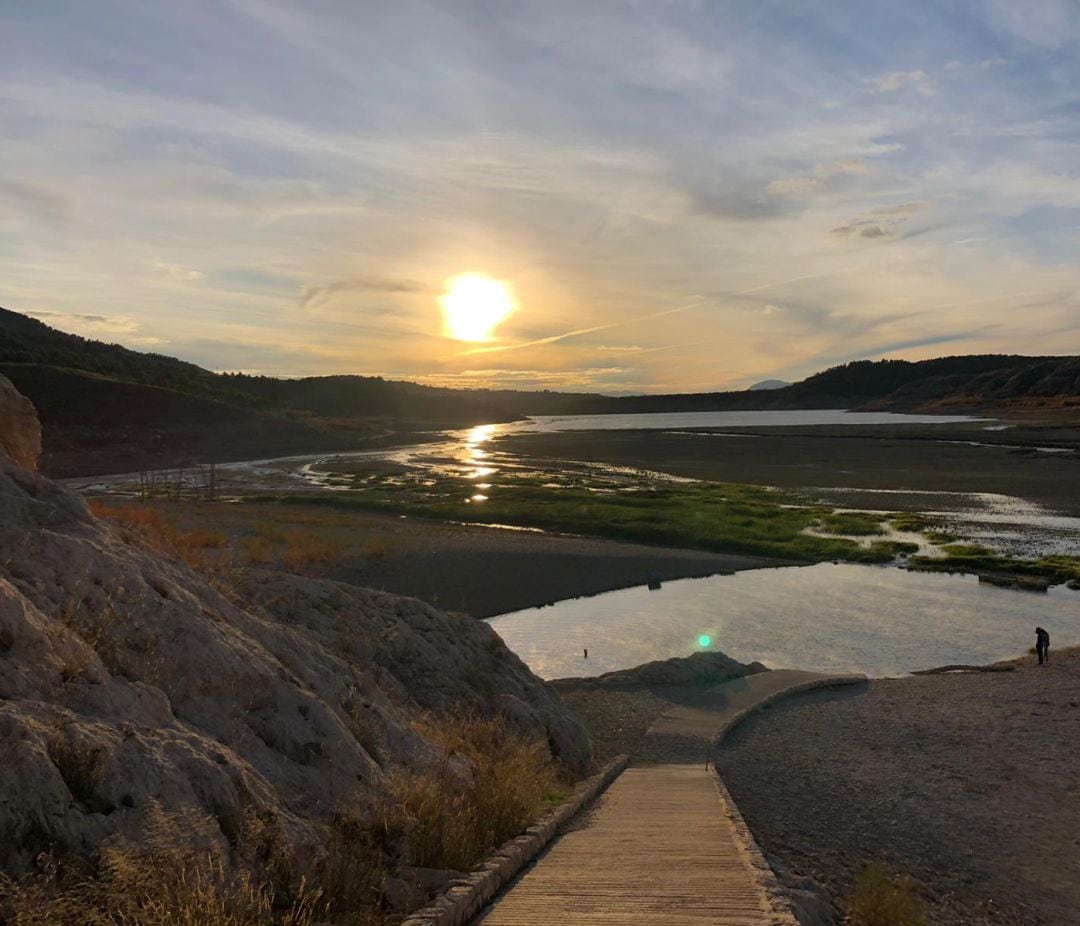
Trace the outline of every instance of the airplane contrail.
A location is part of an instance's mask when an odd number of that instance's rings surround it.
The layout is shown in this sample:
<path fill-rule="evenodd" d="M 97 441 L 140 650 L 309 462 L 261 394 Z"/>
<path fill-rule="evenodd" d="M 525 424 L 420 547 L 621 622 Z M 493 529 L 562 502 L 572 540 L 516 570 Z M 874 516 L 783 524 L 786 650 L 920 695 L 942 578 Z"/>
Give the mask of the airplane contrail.
<path fill-rule="evenodd" d="M 579 329 L 518 344 L 499 346 L 475 348 L 460 352 L 453 356 L 466 356 L 514 350 L 554 343 L 568 338 L 610 329 L 639 321 L 649 320 L 684 311 L 701 304 L 704 300 L 699 299 L 695 302 L 648 314 L 601 325 Z"/>

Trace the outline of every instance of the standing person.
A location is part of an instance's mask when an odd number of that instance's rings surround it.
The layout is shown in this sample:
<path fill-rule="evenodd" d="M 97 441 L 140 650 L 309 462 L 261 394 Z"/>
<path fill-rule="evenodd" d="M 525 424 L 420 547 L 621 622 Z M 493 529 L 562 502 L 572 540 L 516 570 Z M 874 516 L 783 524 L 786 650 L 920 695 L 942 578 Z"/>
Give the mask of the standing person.
<path fill-rule="evenodd" d="M 1044 629 L 1040 627 L 1036 627 L 1036 650 L 1038 657 L 1038 664 L 1043 665 L 1048 663 L 1048 653 L 1050 642 L 1050 638 L 1048 632 Z"/>

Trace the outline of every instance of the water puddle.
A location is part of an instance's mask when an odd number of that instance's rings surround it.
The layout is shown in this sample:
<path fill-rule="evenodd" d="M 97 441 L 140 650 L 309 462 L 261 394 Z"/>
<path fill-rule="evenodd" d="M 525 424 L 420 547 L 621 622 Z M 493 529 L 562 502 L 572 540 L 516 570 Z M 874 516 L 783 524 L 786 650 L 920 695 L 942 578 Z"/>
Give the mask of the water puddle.
<path fill-rule="evenodd" d="M 748 571 L 732 575 L 668 582 L 657 592 L 640 586 L 490 618 L 491 625 L 534 672 L 546 678 L 599 674 L 652 660 L 687 655 L 701 648 L 698 641 L 708 637 L 709 646 L 742 661 L 760 660 L 771 667 L 789 667 L 826 672 L 859 671 L 878 678 L 951 663 L 983 664 L 1021 655 L 1033 644 L 1036 624 L 1048 628 L 1055 647 L 1080 643 L 1080 594 L 1061 586 L 1039 593 L 1001 589 L 981 583 L 973 576 L 923 573 L 888 567 L 824 564 L 813 566 Z"/>

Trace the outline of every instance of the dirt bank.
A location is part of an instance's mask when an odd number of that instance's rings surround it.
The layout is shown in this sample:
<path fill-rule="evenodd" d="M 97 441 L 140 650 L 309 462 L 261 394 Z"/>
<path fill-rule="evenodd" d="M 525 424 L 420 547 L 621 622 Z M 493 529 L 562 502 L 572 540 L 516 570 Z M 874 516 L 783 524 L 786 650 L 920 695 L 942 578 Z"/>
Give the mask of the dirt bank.
<path fill-rule="evenodd" d="M 1080 650 L 1057 652 L 1050 667 L 1038 668 L 1028 658 L 1014 672 L 915 677 L 875 681 L 861 692 L 808 695 L 785 703 L 736 731 L 717 764 L 739 807 L 765 851 L 794 871 L 818 879 L 843 896 L 864 864 L 878 860 L 917 879 L 928 905 L 930 922 L 947 926 L 994 924 L 1063 924 L 1075 922 L 1080 903 L 1080 722 Z"/>

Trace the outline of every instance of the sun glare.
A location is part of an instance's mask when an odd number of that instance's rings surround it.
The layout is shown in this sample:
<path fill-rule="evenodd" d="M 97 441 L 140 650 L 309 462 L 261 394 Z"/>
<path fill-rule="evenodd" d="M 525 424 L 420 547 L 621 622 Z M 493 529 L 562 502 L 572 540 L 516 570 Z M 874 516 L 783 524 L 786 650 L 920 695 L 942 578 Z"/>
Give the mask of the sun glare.
<path fill-rule="evenodd" d="M 446 290 L 439 298 L 444 320 L 444 332 L 448 337 L 464 341 L 481 342 L 493 340 L 494 329 L 518 309 L 518 304 L 510 284 L 479 273 L 467 273 L 452 277 L 446 281 Z"/>

